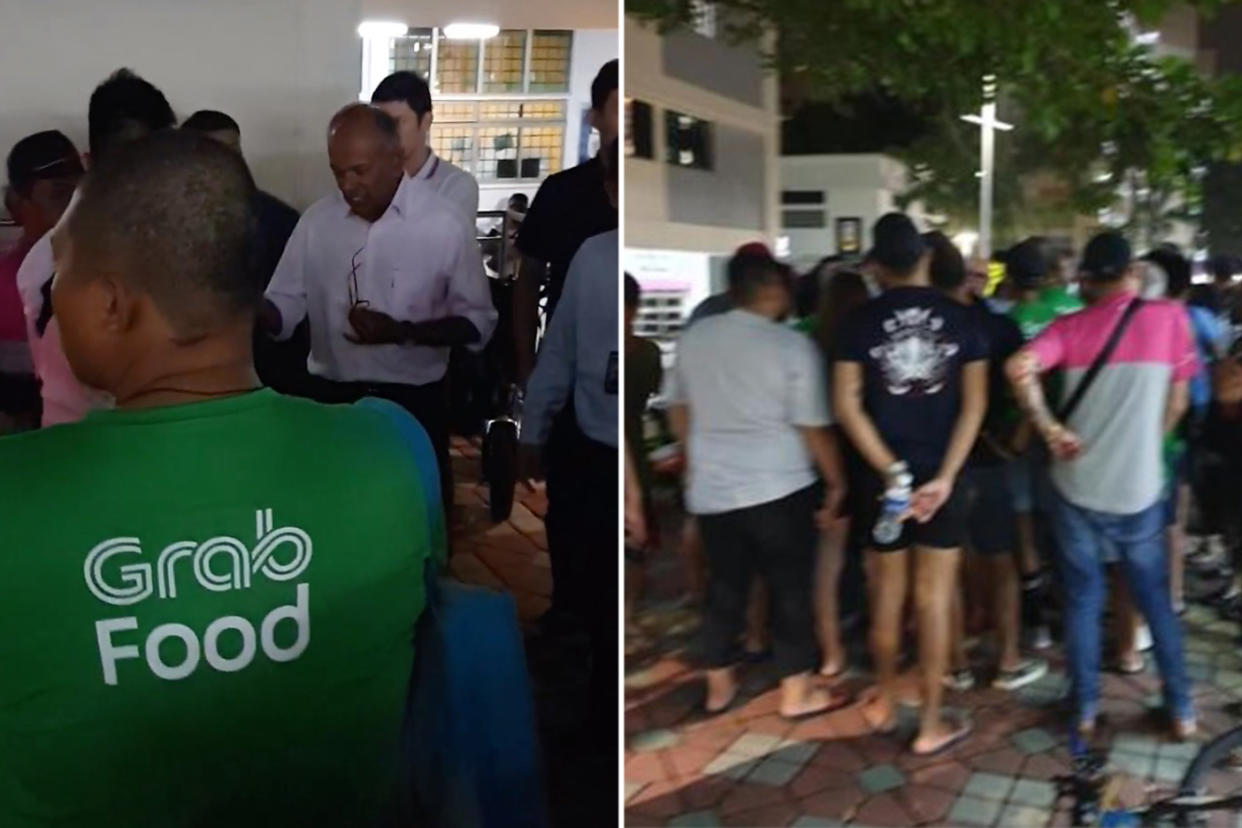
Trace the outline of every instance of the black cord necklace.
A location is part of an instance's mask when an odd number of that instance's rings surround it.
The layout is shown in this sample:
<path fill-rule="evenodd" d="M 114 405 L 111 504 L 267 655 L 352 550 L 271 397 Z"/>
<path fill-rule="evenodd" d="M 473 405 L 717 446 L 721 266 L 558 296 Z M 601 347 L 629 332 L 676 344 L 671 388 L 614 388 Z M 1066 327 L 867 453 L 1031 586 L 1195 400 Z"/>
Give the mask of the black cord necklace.
<path fill-rule="evenodd" d="M 174 393 L 209 398 L 221 397 L 247 394 L 262 390 L 262 385 L 212 391 L 205 391 L 174 387 L 157 387 L 144 390 L 127 398 L 122 401 L 118 400 L 119 405 L 131 402 L 135 399 L 159 393 Z"/>

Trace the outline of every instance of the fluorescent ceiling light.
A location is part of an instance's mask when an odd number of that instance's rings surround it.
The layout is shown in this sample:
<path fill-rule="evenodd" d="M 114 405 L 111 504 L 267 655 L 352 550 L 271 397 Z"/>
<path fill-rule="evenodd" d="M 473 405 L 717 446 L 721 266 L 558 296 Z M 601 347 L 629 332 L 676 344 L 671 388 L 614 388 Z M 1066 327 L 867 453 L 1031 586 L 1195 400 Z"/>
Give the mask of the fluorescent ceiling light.
<path fill-rule="evenodd" d="M 443 28 L 444 37 L 453 40 L 478 40 L 487 39 L 497 36 L 500 30 L 499 25 L 478 23 L 452 23 Z"/>
<path fill-rule="evenodd" d="M 357 32 L 360 37 L 367 39 L 385 39 L 405 36 L 408 32 L 407 24 L 394 21 L 378 21 L 368 20 L 359 24 Z"/>

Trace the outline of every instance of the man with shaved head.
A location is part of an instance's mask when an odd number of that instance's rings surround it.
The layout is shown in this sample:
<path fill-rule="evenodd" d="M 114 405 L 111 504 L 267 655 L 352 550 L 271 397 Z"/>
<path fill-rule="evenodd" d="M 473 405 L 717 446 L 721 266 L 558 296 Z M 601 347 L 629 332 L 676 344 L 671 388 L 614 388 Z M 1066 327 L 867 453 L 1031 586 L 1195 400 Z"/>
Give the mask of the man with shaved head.
<path fill-rule="evenodd" d="M 66 357 L 78 381 L 115 399 L 116 408 L 92 412 L 83 421 L 1 439 L 0 577 L 12 585 L 0 616 L 5 670 L 0 673 L 0 733 L 7 759 L 0 769 L 0 825 L 397 825 L 404 811 L 401 729 L 414 656 L 410 635 L 424 605 L 423 572 L 427 556 L 443 551 L 438 488 L 430 443 L 406 412 L 384 400 L 334 407 L 262 389 L 251 360 L 252 327 L 262 299 L 263 276 L 255 266 L 254 184 L 240 155 L 200 134 L 166 131 L 113 150 L 86 178 L 74 210 L 52 233 L 56 271 L 52 294 Z"/>
<path fill-rule="evenodd" d="M 303 318 L 309 319 L 311 342 L 308 371 L 322 380 L 321 400 L 344 403 L 370 396 L 395 401 L 421 422 L 435 446 L 445 505 L 451 504 L 452 482 L 449 460 L 449 411 L 445 376 L 452 346 L 483 349 L 497 321 L 478 244 L 451 204 L 422 180 L 405 176 L 397 123 L 381 109 L 355 103 L 337 112 L 328 128 L 328 156 L 339 192 L 318 201 L 303 213 L 267 290 L 263 326 L 278 338 L 288 337 Z"/>

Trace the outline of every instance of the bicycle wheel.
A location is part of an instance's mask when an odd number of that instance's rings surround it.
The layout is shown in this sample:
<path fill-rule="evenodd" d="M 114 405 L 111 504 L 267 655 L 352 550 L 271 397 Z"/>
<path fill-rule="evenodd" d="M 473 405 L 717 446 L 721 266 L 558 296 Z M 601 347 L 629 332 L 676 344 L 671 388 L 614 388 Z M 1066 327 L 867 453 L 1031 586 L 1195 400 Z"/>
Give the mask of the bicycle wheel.
<path fill-rule="evenodd" d="M 489 487 L 489 509 L 492 520 L 496 522 L 507 520 L 511 514 L 516 484 L 518 435 L 516 423 L 507 418 L 493 421 L 489 426 L 484 441 L 483 453 L 486 479 Z"/>
<path fill-rule="evenodd" d="M 1203 746 L 1187 768 L 1180 784 L 1180 794 L 1185 795 L 1192 795 L 1206 790 L 1207 777 L 1215 767 L 1235 750 L 1242 748 L 1242 725 L 1220 735 Z"/>

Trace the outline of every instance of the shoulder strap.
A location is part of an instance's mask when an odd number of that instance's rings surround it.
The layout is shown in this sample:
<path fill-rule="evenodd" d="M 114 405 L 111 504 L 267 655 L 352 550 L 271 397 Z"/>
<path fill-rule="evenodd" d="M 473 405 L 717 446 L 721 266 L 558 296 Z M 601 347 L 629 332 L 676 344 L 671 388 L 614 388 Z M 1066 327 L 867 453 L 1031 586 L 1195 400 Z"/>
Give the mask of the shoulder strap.
<path fill-rule="evenodd" d="M 1125 309 L 1107 341 L 1070 397 L 1057 413 L 1059 422 L 1066 423 L 1075 411 L 1107 361 L 1116 349 L 1122 336 L 1134 315 L 1145 302 L 1142 298 L 1136 297 Z"/>

